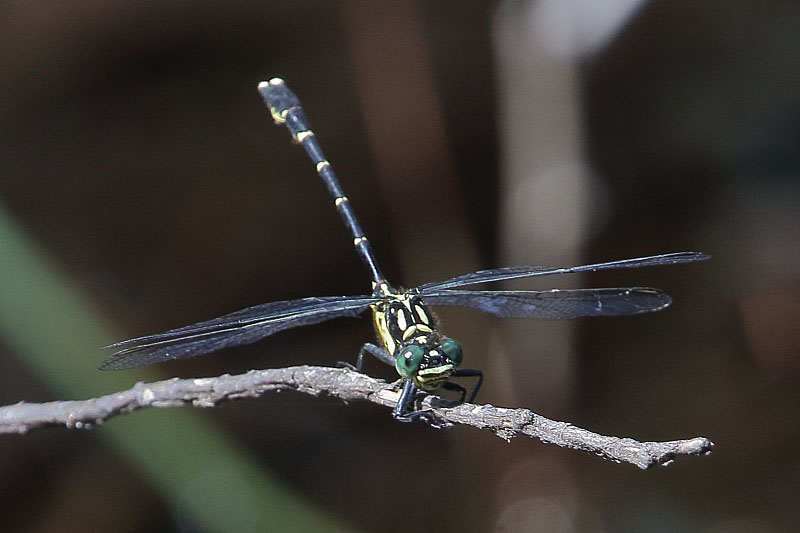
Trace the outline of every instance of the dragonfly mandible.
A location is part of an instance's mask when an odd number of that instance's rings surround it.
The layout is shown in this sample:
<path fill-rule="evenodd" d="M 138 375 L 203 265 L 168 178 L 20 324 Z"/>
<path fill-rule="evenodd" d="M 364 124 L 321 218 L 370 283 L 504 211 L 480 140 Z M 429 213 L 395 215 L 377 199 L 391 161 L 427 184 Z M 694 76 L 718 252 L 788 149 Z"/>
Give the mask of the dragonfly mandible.
<path fill-rule="evenodd" d="M 161 333 L 129 339 L 106 347 L 118 350 L 99 364 L 100 370 L 121 370 L 170 360 L 193 357 L 233 346 L 252 343 L 283 330 L 322 322 L 339 317 L 355 317 L 370 310 L 381 345 L 366 343 L 359 352 L 356 365 L 345 365 L 361 372 L 364 356 L 368 354 L 395 368 L 404 384 L 393 414 L 395 419 L 406 422 L 419 418 L 424 412 L 413 409 L 417 389 L 432 391 L 443 389 L 457 392 L 462 403 L 468 390 L 450 379 L 460 377 L 478 378 L 468 400 L 473 402 L 484 379 L 481 370 L 462 368 L 463 349 L 457 341 L 442 334 L 429 306 L 465 306 L 499 317 L 561 319 L 581 317 L 631 315 L 662 310 L 670 305 L 671 297 L 659 289 L 638 287 L 583 289 L 521 290 L 478 290 L 461 288 L 482 283 L 552 275 L 688 263 L 708 259 L 707 255 L 696 252 L 680 252 L 571 267 L 518 266 L 479 271 L 401 291 L 393 288 L 383 276 L 370 246 L 329 162 L 324 155 L 297 97 L 280 78 L 274 78 L 257 86 L 275 122 L 286 126 L 294 140 L 304 148 L 333 199 L 335 207 L 352 237 L 354 246 L 372 279 L 372 293 L 367 295 L 313 297 L 262 304 L 213 319 Z"/>

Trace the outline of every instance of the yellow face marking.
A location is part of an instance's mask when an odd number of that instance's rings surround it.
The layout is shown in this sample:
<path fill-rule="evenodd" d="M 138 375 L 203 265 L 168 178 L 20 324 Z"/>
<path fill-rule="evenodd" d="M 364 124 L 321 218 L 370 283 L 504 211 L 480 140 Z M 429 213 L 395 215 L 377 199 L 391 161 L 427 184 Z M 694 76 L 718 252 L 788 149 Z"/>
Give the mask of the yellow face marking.
<path fill-rule="evenodd" d="M 330 166 L 330 164 L 327 160 L 323 160 L 316 164 L 316 169 L 317 173 L 321 172 L 321 170 L 328 166 Z"/>
<path fill-rule="evenodd" d="M 350 200 L 345 196 L 334 199 L 336 200 L 335 201 L 335 206 L 337 207 L 341 204 Z"/>
<path fill-rule="evenodd" d="M 423 369 L 418 372 L 418 376 L 423 378 L 427 378 L 430 376 L 438 376 L 443 374 L 448 371 L 452 371 L 454 368 L 452 364 L 447 364 L 438 367 Z"/>
<path fill-rule="evenodd" d="M 305 130 L 307 131 L 303 131 L 296 133 L 295 137 L 297 141 L 302 143 L 306 138 L 311 137 L 315 134 L 310 130 Z"/>
<path fill-rule="evenodd" d="M 441 382 L 446 380 L 454 372 L 454 366 L 451 364 L 442 365 L 442 366 L 420 370 L 414 380 L 421 388 L 428 389 L 438 387 Z"/>
<path fill-rule="evenodd" d="M 353 240 L 355 246 L 357 246 L 363 242 L 365 242 L 367 241 L 366 237 L 359 237 Z"/>

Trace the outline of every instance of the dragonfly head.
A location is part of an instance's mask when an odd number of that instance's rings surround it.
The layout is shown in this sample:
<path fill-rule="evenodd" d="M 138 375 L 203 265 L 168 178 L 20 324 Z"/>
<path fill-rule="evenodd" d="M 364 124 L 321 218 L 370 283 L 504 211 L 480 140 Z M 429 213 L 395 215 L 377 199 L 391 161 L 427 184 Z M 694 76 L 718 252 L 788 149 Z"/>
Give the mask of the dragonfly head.
<path fill-rule="evenodd" d="M 417 386 L 425 390 L 431 390 L 436 388 L 446 381 L 463 360 L 463 350 L 460 344 L 453 339 L 443 337 L 437 339 L 418 337 L 413 339 L 398 350 L 395 360 L 396 369 L 401 376 L 413 380 Z"/>

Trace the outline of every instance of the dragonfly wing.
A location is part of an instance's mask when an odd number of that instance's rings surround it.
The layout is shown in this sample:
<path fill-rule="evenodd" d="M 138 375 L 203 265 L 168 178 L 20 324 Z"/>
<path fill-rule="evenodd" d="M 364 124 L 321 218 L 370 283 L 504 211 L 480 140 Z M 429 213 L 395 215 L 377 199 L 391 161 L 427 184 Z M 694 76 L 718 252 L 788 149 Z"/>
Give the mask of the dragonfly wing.
<path fill-rule="evenodd" d="M 480 283 L 557 274 L 588 272 L 603 270 L 630 268 L 638 268 L 648 266 L 661 266 L 694 262 L 708 259 L 710 256 L 697 252 L 679 252 L 652 256 L 571 267 L 518 266 L 479 271 L 455 277 L 445 281 L 428 283 L 420 286 L 417 290 L 424 296 L 428 291 L 453 288 Z"/>
<path fill-rule="evenodd" d="M 491 291 L 445 290 L 431 291 L 423 294 L 424 301 L 429 305 L 454 306 L 467 306 L 500 317 L 523 318 L 562 319 L 590 316 L 607 316 L 630 315 L 662 310 L 670 305 L 671 299 L 669 295 L 657 289 L 640 287 L 627 288 L 573 289 L 542 291 Z"/>
<path fill-rule="evenodd" d="M 186 336 L 193 333 L 211 332 L 233 326 L 243 326 L 268 319 L 278 319 L 284 317 L 289 317 L 301 312 L 314 311 L 334 310 L 340 308 L 344 304 L 367 302 L 373 303 L 378 300 L 368 296 L 346 296 L 344 297 L 312 297 L 286 301 L 271 302 L 247 308 L 213 319 L 174 329 L 161 333 L 148 335 L 130 339 L 112 344 L 104 348 L 114 348 L 157 340 L 164 340 Z"/>
<path fill-rule="evenodd" d="M 251 343 L 282 330 L 321 322 L 340 317 L 356 317 L 380 300 L 369 296 L 349 297 L 322 297 L 270 303 L 249 308 L 211 320 L 157 334 L 124 341 L 107 347 L 124 347 L 101 362 L 100 370 L 117 370 L 137 367 L 173 359 L 187 358 L 212 352 L 227 347 Z"/>

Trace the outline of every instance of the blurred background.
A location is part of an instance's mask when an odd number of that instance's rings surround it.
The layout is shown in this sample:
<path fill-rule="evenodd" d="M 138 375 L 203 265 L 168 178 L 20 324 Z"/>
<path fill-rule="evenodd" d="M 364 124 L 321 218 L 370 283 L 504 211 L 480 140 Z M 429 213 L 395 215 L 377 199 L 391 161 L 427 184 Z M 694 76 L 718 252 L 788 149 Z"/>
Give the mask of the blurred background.
<path fill-rule="evenodd" d="M 675 300 L 668 311 L 645 316 L 556 322 L 493 320 L 465 310 L 441 310 L 445 331 L 464 345 L 467 365 L 487 373 L 481 402 L 530 409 L 602 433 L 652 441 L 707 436 L 717 444 L 714 453 L 647 472 L 522 438 L 506 443 L 487 432 L 398 424 L 380 407 L 286 393 L 224 404 L 214 409 L 150 410 L 116 418 L 90 432 L 52 428 L 0 438 L 0 531 L 284 530 L 288 529 L 552 531 L 603 530 L 789 531 L 799 522 L 800 308 L 800 186 L 800 4 L 793 2 L 506 1 L 500 2 L 33 2 L 5 0 L 0 12 L 0 403 L 86 398 L 130 387 L 137 380 L 216 375 L 258 368 L 353 361 L 361 344 L 374 339 L 369 319 L 343 319 L 279 334 L 259 344 L 137 371 L 97 372 L 102 344 L 184 325 L 276 299 L 368 293 L 367 276 L 313 168 L 283 128 L 274 127 L 256 89 L 258 82 L 279 75 L 298 93 L 390 280 L 406 288 L 480 269 L 516 264 L 571 265 L 685 250 L 709 252 L 712 261 L 684 266 L 605 273 L 513 285 L 531 288 L 644 285 L 665 289 Z M 370 360 L 367 372 L 393 380 L 393 370 Z"/>

